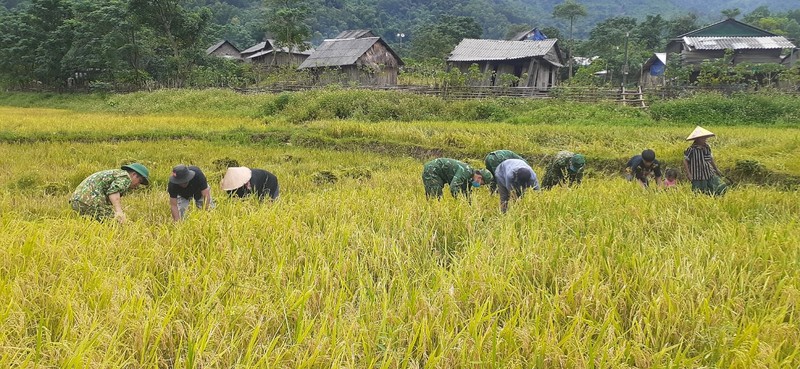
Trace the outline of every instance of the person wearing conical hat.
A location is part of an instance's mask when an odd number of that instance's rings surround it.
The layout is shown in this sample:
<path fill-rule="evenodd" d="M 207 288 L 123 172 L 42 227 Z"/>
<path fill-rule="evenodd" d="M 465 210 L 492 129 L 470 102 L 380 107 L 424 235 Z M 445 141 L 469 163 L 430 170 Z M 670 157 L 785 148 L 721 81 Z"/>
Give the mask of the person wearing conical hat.
<path fill-rule="evenodd" d="M 229 167 L 224 176 L 221 183 L 221 188 L 231 196 L 236 196 L 243 198 L 256 193 L 260 202 L 268 197 L 273 201 L 277 199 L 279 195 L 279 184 L 276 176 L 268 171 L 260 169 L 253 169 L 246 167 Z"/>
<path fill-rule="evenodd" d="M 444 158 L 437 158 L 425 164 L 423 169 L 422 178 L 426 196 L 429 198 L 435 197 L 440 199 L 442 197 L 444 185 L 449 183 L 450 191 L 453 197 L 458 197 L 459 193 L 463 194 L 469 199 L 470 192 L 472 187 L 479 187 L 493 179 L 493 175 L 486 169 L 476 170 L 467 164 L 456 159 Z"/>
<path fill-rule="evenodd" d="M 715 136 L 715 134 L 697 125 L 696 129 L 685 140 L 694 142 L 685 150 L 683 165 L 688 178 L 691 182 L 693 191 L 711 195 L 721 195 L 725 193 L 727 189 L 726 185 L 720 180 L 720 172 L 716 164 L 710 148 L 706 141 L 710 137 Z"/>
<path fill-rule="evenodd" d="M 205 175 L 199 167 L 181 164 L 174 167 L 170 176 L 167 190 L 170 196 L 170 208 L 173 221 L 178 221 L 186 217 L 186 212 L 190 206 L 193 199 L 197 208 L 205 210 L 214 207 L 214 203 L 211 197 L 210 188 Z"/>
<path fill-rule="evenodd" d="M 569 183 L 569 185 L 581 183 L 583 176 L 583 172 L 585 165 L 585 158 L 582 154 L 578 154 L 565 150 L 557 153 L 548 165 L 542 183 L 542 188 L 549 189 L 557 185 Z"/>
<path fill-rule="evenodd" d="M 69 202 L 73 210 L 84 216 L 88 216 L 100 221 L 112 218 L 123 224 L 127 218 L 122 209 L 121 197 L 129 191 L 137 188 L 141 185 L 149 185 L 149 171 L 145 166 L 139 163 L 123 165 L 120 169 L 106 170 L 94 173 L 82 181 L 71 196 Z"/>

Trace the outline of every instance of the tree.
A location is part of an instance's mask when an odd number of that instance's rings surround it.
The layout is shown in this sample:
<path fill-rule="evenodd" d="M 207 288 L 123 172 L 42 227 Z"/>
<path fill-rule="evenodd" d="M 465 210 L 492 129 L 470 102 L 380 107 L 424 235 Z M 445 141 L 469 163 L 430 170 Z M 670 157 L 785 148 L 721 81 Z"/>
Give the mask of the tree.
<path fill-rule="evenodd" d="M 659 15 L 654 16 L 648 15 L 645 20 L 641 22 L 635 30 L 638 39 L 642 41 L 644 48 L 652 50 L 663 49 L 665 42 L 668 25 L 668 22 Z"/>
<path fill-rule="evenodd" d="M 308 49 L 307 41 L 311 36 L 311 30 L 307 23 L 310 13 L 310 9 L 305 0 L 265 0 L 265 4 L 269 15 L 266 30 L 274 37 L 275 43 L 274 47 L 279 49 L 284 47 L 290 50 L 297 50 L 302 51 Z M 274 64 L 275 53 L 273 53 L 273 62 Z"/>
<path fill-rule="evenodd" d="M 443 59 L 463 38 L 480 38 L 483 31 L 481 27 L 474 18 L 457 16 L 443 16 L 437 22 L 424 25 L 417 29 L 411 42 L 410 53 L 412 57 L 420 59 Z"/>
<path fill-rule="evenodd" d="M 699 28 L 697 23 L 698 17 L 695 13 L 688 13 L 681 16 L 673 17 L 667 24 L 668 33 L 669 39 L 692 31 Z"/>
<path fill-rule="evenodd" d="M 728 8 L 730 9 L 725 9 L 721 11 L 721 14 L 725 16 L 726 18 L 730 19 L 734 19 L 741 14 L 741 10 L 738 8 Z"/>
<path fill-rule="evenodd" d="M 175 72 L 175 81 L 178 86 L 182 86 L 191 69 L 200 55 L 201 44 L 209 42 L 205 37 L 212 17 L 210 10 L 204 7 L 194 11 L 190 11 L 184 8 L 181 0 L 130 0 L 129 7 L 132 16 L 141 24 L 152 28 L 158 31 L 157 35 L 163 40 L 171 52 L 171 56 L 168 60 Z"/>
<path fill-rule="evenodd" d="M 573 65 L 572 60 L 573 34 L 574 20 L 579 17 L 584 17 L 588 15 L 585 7 L 573 0 L 565 0 L 565 2 L 554 7 L 553 16 L 556 18 L 569 20 L 570 27 L 569 34 L 570 44 L 568 50 L 569 77 L 571 78 Z"/>

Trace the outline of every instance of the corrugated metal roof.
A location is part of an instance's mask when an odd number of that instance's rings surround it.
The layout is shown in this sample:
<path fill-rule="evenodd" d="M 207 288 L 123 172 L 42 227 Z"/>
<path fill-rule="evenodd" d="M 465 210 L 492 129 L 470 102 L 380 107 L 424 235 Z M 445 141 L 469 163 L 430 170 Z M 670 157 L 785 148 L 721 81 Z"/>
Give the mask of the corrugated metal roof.
<path fill-rule="evenodd" d="M 300 69 L 318 67 L 330 67 L 352 65 L 368 50 L 379 40 L 379 37 L 370 37 L 366 38 L 334 39 L 324 40 L 320 46 L 299 66 Z"/>
<path fill-rule="evenodd" d="M 246 58 L 252 58 L 265 55 L 275 48 L 274 47 L 275 41 L 269 38 L 267 41 L 259 43 L 241 52 L 242 56 Z M 279 50 L 282 52 L 290 53 L 306 55 L 311 55 L 313 49 L 308 49 L 303 51 L 299 51 L 295 48 L 290 52 L 288 47 L 281 47 Z"/>
<path fill-rule="evenodd" d="M 556 43 L 557 39 L 550 39 L 538 41 L 518 41 L 496 40 L 474 39 L 464 39 L 458 44 L 450 55 L 447 61 L 456 62 L 483 61 L 490 60 L 510 60 L 544 56 L 549 53 Z"/>
<path fill-rule="evenodd" d="M 256 52 L 263 50 L 266 46 L 266 42 L 261 42 L 241 52 L 241 54 L 255 53 Z"/>
<path fill-rule="evenodd" d="M 685 45 L 696 50 L 720 50 L 731 49 L 735 50 L 742 49 L 774 49 L 795 48 L 795 45 L 782 36 L 772 36 L 768 37 L 683 37 Z"/>
<path fill-rule="evenodd" d="M 228 41 L 224 40 L 223 40 L 211 46 L 206 50 L 206 54 L 210 54 L 216 50 Z"/>
<path fill-rule="evenodd" d="M 343 39 L 356 38 L 373 37 L 377 37 L 368 29 L 358 29 L 354 30 L 347 30 L 343 31 L 337 35 L 334 39 Z"/>

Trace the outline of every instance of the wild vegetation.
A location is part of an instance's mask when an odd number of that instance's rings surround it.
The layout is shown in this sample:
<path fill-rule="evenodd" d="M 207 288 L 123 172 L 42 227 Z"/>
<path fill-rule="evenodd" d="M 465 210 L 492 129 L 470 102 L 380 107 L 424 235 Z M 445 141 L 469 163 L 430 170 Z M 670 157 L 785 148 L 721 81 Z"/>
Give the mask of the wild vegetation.
<path fill-rule="evenodd" d="M 736 3 L 740 8 L 723 10 L 717 1 L 706 2 L 701 9 L 683 4 L 686 0 L 674 0 L 670 2 L 628 1 L 622 9 L 618 3 L 599 0 L 581 2 L 554 0 L 539 2 L 516 0 L 497 2 L 485 0 L 451 1 L 332 0 L 328 1 L 300 0 L 13 0 L 0 7 L 0 38 L 5 46 L 0 51 L 0 87 L 13 89 L 118 91 L 147 90 L 156 87 L 238 87 L 257 84 L 265 78 L 263 71 L 248 64 L 206 56 L 206 49 L 224 38 L 243 50 L 264 40 L 267 34 L 281 46 L 308 47 L 307 42 L 316 45 L 346 29 L 369 28 L 379 35 L 407 62 L 408 69 L 444 71 L 444 59 L 463 38 L 503 39 L 538 26 L 549 38 L 561 39 L 562 50 L 576 56 L 599 57 L 598 64 L 620 77 L 626 58 L 633 75 L 654 52 L 661 52 L 670 38 L 728 17 L 740 16 L 745 22 L 791 39 L 800 38 L 800 10 L 791 8 L 790 2 L 762 4 L 761 0 Z M 570 76 L 564 67 L 563 81 Z"/>
<path fill-rule="evenodd" d="M 721 168 L 780 177 L 780 181 L 759 185 L 742 181 L 722 198 L 693 195 L 685 183 L 674 191 L 644 191 L 620 178 L 624 159 L 650 146 L 669 167 L 677 166 L 694 122 L 685 114 L 663 114 L 659 121 L 637 109 L 608 105 L 515 101 L 452 102 L 426 97 L 386 94 L 377 98 L 423 111 L 382 118 L 355 100 L 372 96 L 342 91 L 279 95 L 235 95 L 222 91 L 164 91 L 110 96 L 0 94 L 0 246 L 0 367 L 216 367 L 582 367 L 798 367 L 800 363 L 800 262 L 797 183 L 800 134 L 794 122 L 771 118 L 722 122 L 711 116 L 703 125 L 719 135 L 711 141 Z M 422 163 L 441 154 L 479 165 L 485 152 L 499 148 L 510 148 L 528 157 L 539 174 L 548 155 L 565 148 L 587 154 L 589 172 L 582 186 L 528 194 L 501 215 L 497 198 L 478 188 L 471 202 L 449 198 L 427 202 L 419 179 Z M 130 222 L 124 226 L 78 218 L 66 205 L 67 194 L 88 174 L 135 160 L 150 167 L 153 185 L 122 198 Z M 170 167 L 181 162 L 198 165 L 206 171 L 219 206 L 211 212 L 193 211 L 185 222 L 171 225 L 165 189 Z M 281 199 L 271 204 L 226 199 L 216 185 L 227 164 L 267 168 L 281 180 Z M 691 112 L 691 99 L 684 109 L 671 101 L 664 111 Z M 338 109 L 359 112 L 341 117 L 322 114 Z M 484 109 L 499 109 L 503 114 L 476 115 Z"/>

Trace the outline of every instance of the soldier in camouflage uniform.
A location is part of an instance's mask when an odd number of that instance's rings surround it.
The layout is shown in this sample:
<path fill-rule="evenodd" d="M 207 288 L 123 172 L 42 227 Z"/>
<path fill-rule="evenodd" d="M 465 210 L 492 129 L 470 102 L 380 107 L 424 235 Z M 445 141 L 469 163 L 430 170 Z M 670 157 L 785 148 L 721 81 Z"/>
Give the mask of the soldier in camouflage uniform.
<path fill-rule="evenodd" d="M 575 184 L 580 184 L 582 180 L 585 161 L 584 155 L 577 154 L 567 151 L 560 151 L 555 156 L 548 166 L 544 177 L 542 181 L 542 188 L 549 189 L 560 184 L 568 181 L 570 185 Z"/>
<path fill-rule="evenodd" d="M 486 170 L 475 170 L 465 163 L 454 159 L 444 158 L 438 158 L 425 164 L 422 176 L 425 192 L 427 197 L 442 197 L 444 185 L 449 183 L 450 191 L 453 197 L 458 197 L 459 192 L 464 194 L 468 199 L 471 187 L 477 187 L 486 182 L 492 180 L 493 176 Z"/>
<path fill-rule="evenodd" d="M 497 150 L 488 154 L 485 158 L 485 165 L 487 170 L 493 175 L 493 179 L 487 183 L 490 185 L 490 189 L 491 193 L 495 192 L 497 186 L 497 182 L 496 169 L 502 162 L 508 159 L 519 159 L 524 161 L 525 159 L 511 150 Z"/>
<path fill-rule="evenodd" d="M 127 218 L 122 210 L 120 197 L 128 191 L 137 188 L 140 184 L 149 185 L 149 173 L 146 167 L 138 163 L 133 163 L 117 169 L 106 170 L 94 173 L 82 181 L 70 198 L 71 208 L 81 215 L 92 217 L 97 220 L 102 221 L 113 217 L 122 224 Z"/>

